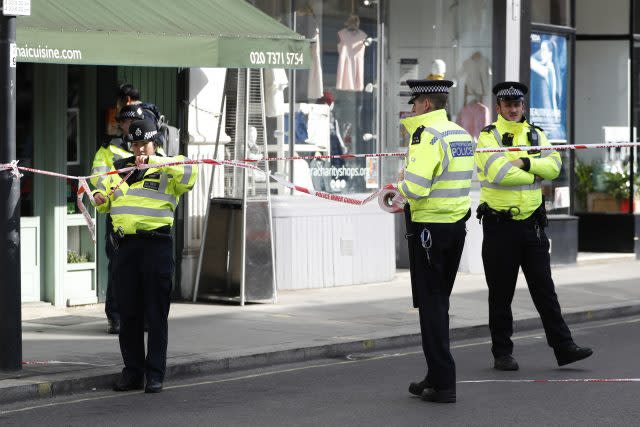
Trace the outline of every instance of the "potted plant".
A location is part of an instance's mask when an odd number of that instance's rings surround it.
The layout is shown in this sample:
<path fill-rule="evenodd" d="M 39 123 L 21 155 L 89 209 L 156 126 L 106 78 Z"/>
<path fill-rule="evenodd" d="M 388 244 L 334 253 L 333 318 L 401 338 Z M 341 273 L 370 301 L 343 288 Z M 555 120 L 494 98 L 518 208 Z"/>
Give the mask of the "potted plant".
<path fill-rule="evenodd" d="M 592 164 L 588 164 L 576 159 L 575 172 L 576 180 L 577 180 L 575 192 L 577 204 L 577 209 L 580 211 L 587 211 L 587 203 L 588 195 L 594 191 L 593 177 L 594 173 L 594 167 Z"/>
<path fill-rule="evenodd" d="M 605 189 L 608 194 L 615 198 L 619 205 L 619 211 L 626 214 L 629 210 L 630 184 L 630 175 L 626 172 L 622 173 L 618 172 L 603 172 L 604 176 Z M 636 196 L 637 196 L 640 183 L 640 180 L 636 179 L 635 188 Z M 635 199 L 634 201 L 634 211 L 635 209 Z"/>

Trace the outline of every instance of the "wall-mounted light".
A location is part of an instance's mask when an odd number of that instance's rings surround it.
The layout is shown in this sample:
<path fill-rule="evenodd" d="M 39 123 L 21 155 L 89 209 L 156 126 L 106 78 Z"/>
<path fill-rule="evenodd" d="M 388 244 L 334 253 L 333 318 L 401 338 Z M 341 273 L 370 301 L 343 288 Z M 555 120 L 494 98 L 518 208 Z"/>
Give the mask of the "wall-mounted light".
<path fill-rule="evenodd" d="M 377 139 L 377 135 L 369 133 L 365 133 L 364 135 L 363 133 L 362 139 L 365 141 L 370 141 L 376 139 Z"/>
<path fill-rule="evenodd" d="M 376 42 L 378 42 L 378 39 L 376 38 L 371 37 L 367 37 L 364 42 L 364 45 L 368 47 L 369 46 L 373 43 Z"/>
<path fill-rule="evenodd" d="M 368 7 L 373 5 L 378 4 L 378 0 L 364 0 L 363 3 L 363 5 Z"/>
<path fill-rule="evenodd" d="M 373 91 L 377 88 L 377 84 L 371 83 L 367 83 L 364 89 L 365 92 L 369 93 L 373 93 Z"/>

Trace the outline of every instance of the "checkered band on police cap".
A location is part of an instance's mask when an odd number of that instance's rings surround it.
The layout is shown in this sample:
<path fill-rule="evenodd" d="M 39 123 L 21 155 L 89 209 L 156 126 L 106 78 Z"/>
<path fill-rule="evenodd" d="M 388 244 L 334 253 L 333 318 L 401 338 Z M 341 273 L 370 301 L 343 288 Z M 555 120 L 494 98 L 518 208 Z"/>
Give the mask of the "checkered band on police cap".
<path fill-rule="evenodd" d="M 423 94 L 434 94 L 441 93 L 448 94 L 450 88 L 453 84 L 453 82 L 446 80 L 407 80 L 407 84 L 411 90 L 412 95 L 415 96 Z"/>
<path fill-rule="evenodd" d="M 117 120 L 122 121 L 130 119 L 137 120 L 141 120 L 145 118 L 143 110 L 140 106 L 134 105 L 127 105 L 122 108 L 117 116 Z"/>
<path fill-rule="evenodd" d="M 158 131 L 156 125 L 152 120 L 145 119 L 143 120 L 137 120 L 131 123 L 127 137 L 127 142 L 151 141 L 155 139 L 156 135 L 158 135 Z"/>
<path fill-rule="evenodd" d="M 520 90 L 513 87 L 508 88 L 500 90 L 497 94 L 498 97 L 523 97 L 524 93 Z"/>
<path fill-rule="evenodd" d="M 517 99 L 522 99 L 526 95 L 528 91 L 528 87 L 524 84 L 519 82 L 512 82 L 509 81 L 496 84 L 493 89 L 493 93 L 499 98 L 510 99 L 516 100 Z"/>

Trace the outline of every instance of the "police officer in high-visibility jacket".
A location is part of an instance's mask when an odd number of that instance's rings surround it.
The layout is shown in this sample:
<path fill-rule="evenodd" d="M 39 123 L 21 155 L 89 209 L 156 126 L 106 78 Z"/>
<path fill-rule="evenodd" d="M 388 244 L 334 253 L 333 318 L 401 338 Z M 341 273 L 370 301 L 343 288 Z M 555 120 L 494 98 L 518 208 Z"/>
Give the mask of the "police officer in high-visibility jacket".
<path fill-rule="evenodd" d="M 511 338 L 513 327 L 511 304 L 514 294 L 519 268 L 523 271 L 535 306 L 541 317 L 548 344 L 553 347 L 558 365 L 564 365 L 589 357 L 592 353 L 592 349 L 576 346 L 562 316 L 550 270 L 549 242 L 544 229 L 548 225 L 541 189 L 541 180 L 553 180 L 560 174 L 562 162 L 559 153 L 553 150 L 533 151 L 475 153 L 481 190 L 478 218 L 482 221 L 484 234 L 482 253 L 484 268 L 489 291 L 489 321 L 495 370 L 518 370 L 518 364 L 512 355 L 513 345 Z M 524 97 L 528 90 L 525 84 L 514 82 L 503 82 L 495 86 L 497 121 L 483 129 L 478 140 L 478 148 L 520 146 L 550 146 L 542 129 L 526 121 L 524 114 Z"/>
<path fill-rule="evenodd" d="M 106 226 L 105 249 L 108 261 L 107 274 L 107 285 L 105 303 L 105 311 L 108 321 L 108 333 L 113 334 L 118 334 L 120 326 L 120 316 L 114 292 L 113 277 L 112 269 L 114 265 L 113 259 L 114 255 L 110 237 L 112 226 L 110 214 L 106 217 Z M 115 138 L 107 142 L 103 143 L 95 155 L 93 160 L 91 172 L 92 175 L 103 173 L 112 170 L 114 161 L 121 159 L 130 157 L 131 153 L 127 148 L 126 144 L 122 138 Z M 139 120 L 144 118 L 143 110 L 138 106 L 132 105 L 122 107 L 116 118 L 121 131 L 125 136 L 132 121 Z M 95 188 L 102 190 L 109 191 L 113 185 L 117 185 L 120 180 L 117 176 L 102 176 L 89 179 L 91 183 Z"/>
<path fill-rule="evenodd" d="M 452 81 L 443 80 L 408 80 L 408 84 L 412 92 L 413 116 L 401 121 L 411 137 L 411 143 L 406 158 L 402 181 L 398 183 L 398 189 L 407 199 L 410 206 L 411 220 L 408 236 L 410 248 L 414 253 L 411 272 L 415 305 L 419 308 L 419 314 L 423 348 L 427 366 L 427 376 L 420 382 L 410 383 L 409 392 L 421 396 L 424 400 L 436 402 L 456 402 L 456 385 L 455 364 L 449 347 L 449 299 L 456 276 L 466 236 L 465 222 L 470 217 L 470 199 L 469 195 L 474 164 L 472 137 L 458 125 L 448 120 L 445 108 Z"/>
<path fill-rule="evenodd" d="M 145 392 L 154 393 L 161 391 L 165 373 L 168 332 L 167 325 L 174 267 L 171 230 L 179 197 L 194 186 L 197 174 L 197 165 L 178 165 L 159 168 L 139 169 L 109 197 L 105 190 L 94 193 L 99 212 L 110 212 L 112 217 L 116 251 L 115 270 L 116 295 L 119 304 L 121 320 L 119 339 L 125 367 L 120 378 L 113 388 L 117 391 L 141 389 L 146 378 Z M 115 169 L 131 166 L 147 164 L 152 165 L 185 160 L 184 156 L 164 157 L 155 155 L 158 131 L 155 121 L 146 119 L 132 122 L 126 137 L 135 156 L 115 162 Z M 148 339 L 146 361 L 144 345 L 144 318 L 148 321 Z"/>

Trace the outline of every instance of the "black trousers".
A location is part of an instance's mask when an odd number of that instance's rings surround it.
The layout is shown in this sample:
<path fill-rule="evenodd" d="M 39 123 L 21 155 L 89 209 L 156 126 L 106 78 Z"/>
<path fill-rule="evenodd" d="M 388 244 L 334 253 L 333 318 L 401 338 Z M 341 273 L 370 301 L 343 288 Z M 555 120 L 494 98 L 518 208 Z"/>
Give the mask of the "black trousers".
<path fill-rule="evenodd" d="M 427 382 L 437 390 L 455 390 L 456 384 L 455 363 L 450 351 L 449 330 L 449 298 L 454 284 L 462 253 L 466 234 L 465 221 L 454 223 L 412 223 L 413 234 L 409 239 L 410 251 L 413 250 L 414 259 L 411 268 L 411 275 L 414 286 L 414 298 L 418 304 L 423 349 L 427 366 Z M 428 251 L 422 246 L 420 236 L 424 229 L 429 231 L 432 245 Z"/>
<path fill-rule="evenodd" d="M 116 256 L 116 295 L 120 310 L 120 347 L 125 367 L 122 373 L 129 378 L 141 378 L 144 374 L 148 380 L 163 381 L 166 367 L 166 357 L 168 338 L 168 318 L 174 263 L 171 238 L 133 237 L 126 237 L 120 241 Z M 145 316 L 148 323 L 147 353 L 145 359 L 144 322 Z"/>
<path fill-rule="evenodd" d="M 513 333 L 513 319 L 511 309 L 519 268 L 522 267 L 533 302 L 541 318 L 548 343 L 552 348 L 561 348 L 573 342 L 570 331 L 563 318 L 551 274 L 549 248 L 549 242 L 543 227 L 539 226 L 532 218 L 522 221 L 500 219 L 486 214 L 483 218 L 483 237 L 482 254 L 485 274 L 489 290 L 489 323 L 492 340 L 492 352 L 495 357 L 512 354 L 513 344 L 511 337 Z"/>
<path fill-rule="evenodd" d="M 112 225 L 111 216 L 107 215 L 105 239 L 105 250 L 108 261 L 107 274 L 107 286 L 105 304 L 105 313 L 108 319 L 113 322 L 119 322 L 120 318 L 117 301 L 115 295 L 115 289 L 114 279 L 115 275 L 114 271 L 116 263 L 115 262 L 115 252 L 110 237 L 112 230 Z"/>

